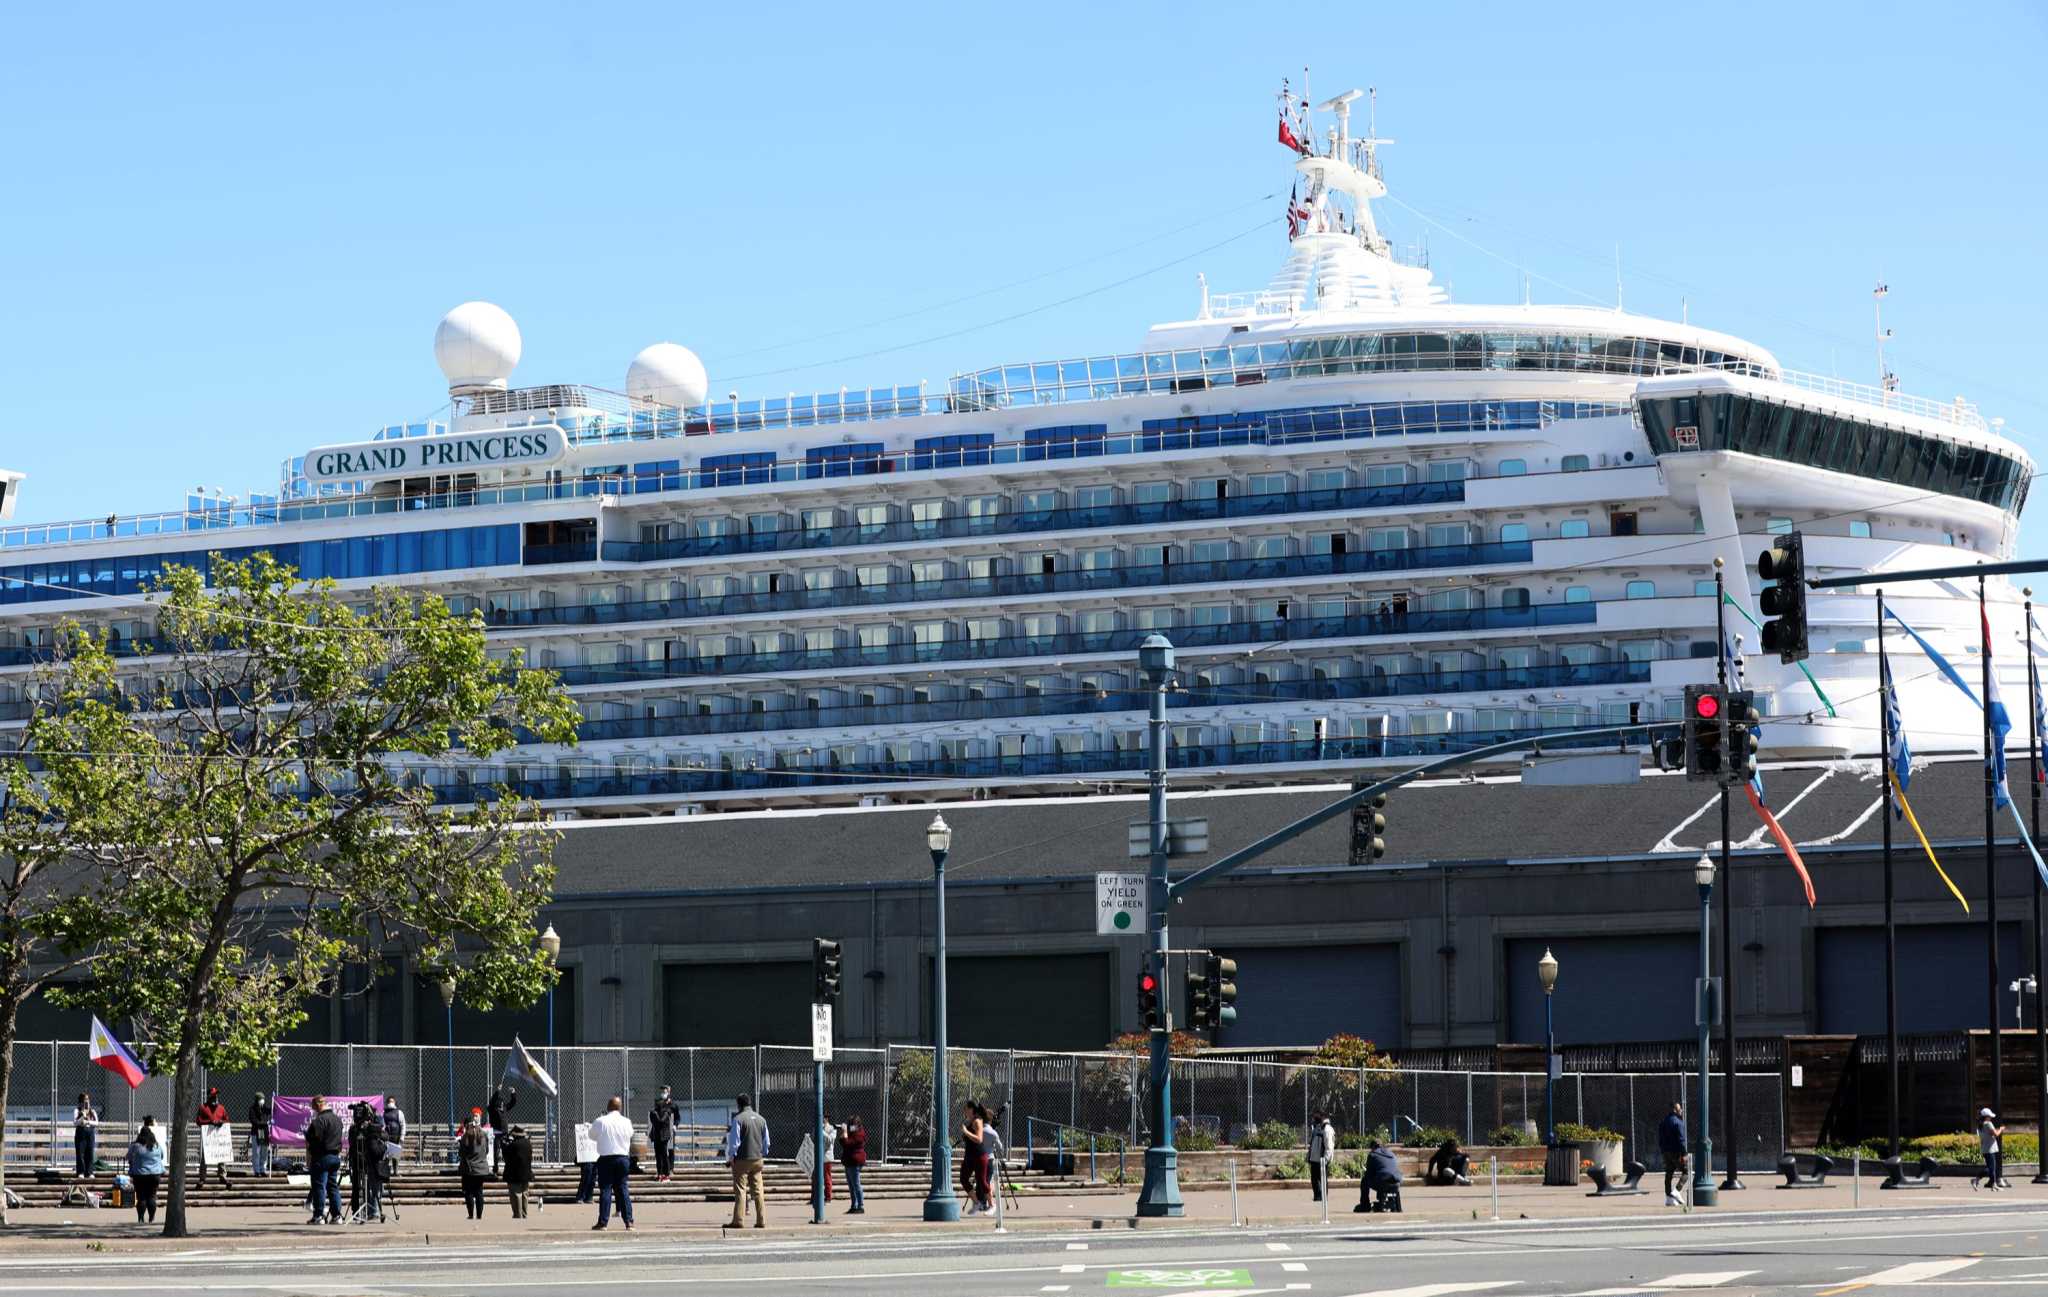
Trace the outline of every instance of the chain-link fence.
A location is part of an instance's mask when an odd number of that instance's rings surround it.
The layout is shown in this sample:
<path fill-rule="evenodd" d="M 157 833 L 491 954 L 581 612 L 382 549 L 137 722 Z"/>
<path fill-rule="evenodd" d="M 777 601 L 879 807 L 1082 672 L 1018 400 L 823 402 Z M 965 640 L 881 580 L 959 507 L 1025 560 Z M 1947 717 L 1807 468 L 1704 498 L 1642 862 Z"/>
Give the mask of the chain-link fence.
<path fill-rule="evenodd" d="M 1656 1125 L 1677 1101 L 1698 1121 L 1698 1076 L 1672 1072 L 1566 1073 L 1549 1086 L 1541 1073 L 1353 1069 L 1184 1057 L 1171 1063 L 1175 1128 L 1231 1144 L 1276 1123 L 1304 1141 L 1310 1120 L 1323 1114 L 1343 1133 L 1399 1141 L 1448 1135 L 1468 1145 L 1539 1141 L 1553 1121 L 1622 1133 L 1627 1155 L 1653 1161 Z M 802 1047 L 660 1048 L 586 1046 L 533 1052 L 558 1081 L 559 1098 L 524 1089 L 510 1117 L 529 1128 L 548 1162 L 573 1158 L 575 1125 L 597 1117 L 615 1095 L 640 1127 L 664 1085 L 682 1113 L 676 1151 L 680 1161 L 717 1161 L 736 1098 L 748 1094 L 768 1121 L 775 1156 L 793 1156 L 817 1113 L 817 1068 Z M 247 1110 L 255 1095 L 391 1096 L 408 1116 L 407 1156 L 444 1161 L 462 1116 L 484 1104 L 505 1073 L 509 1050 L 486 1047 L 285 1045 L 269 1068 L 202 1074 L 197 1093 L 216 1086 L 233 1122 L 238 1156 L 245 1156 Z M 1138 1149 L 1151 1141 L 1148 1066 L 1143 1056 L 956 1049 L 948 1053 L 949 1127 L 969 1101 L 1003 1113 L 998 1129 L 1012 1149 L 1096 1139 Z M 164 1124 L 171 1117 L 171 1081 L 154 1075 L 132 1092 L 92 1062 L 81 1042 L 18 1043 L 7 1109 L 9 1162 L 70 1164 L 72 1103 L 80 1092 L 92 1093 L 102 1115 L 101 1156 L 117 1154 L 145 1114 Z M 857 1116 L 868 1128 L 871 1157 L 918 1160 L 929 1155 L 933 1138 L 933 1057 L 930 1048 L 895 1046 L 884 1049 L 837 1049 L 823 1070 L 825 1116 L 838 1123 Z M 1737 1076 L 1734 1134 L 1743 1169 L 1769 1170 L 1785 1147 L 1781 1082 L 1773 1072 Z M 1712 1076 L 1712 1131 L 1717 1149 L 1729 1147 L 1722 1077 Z"/>

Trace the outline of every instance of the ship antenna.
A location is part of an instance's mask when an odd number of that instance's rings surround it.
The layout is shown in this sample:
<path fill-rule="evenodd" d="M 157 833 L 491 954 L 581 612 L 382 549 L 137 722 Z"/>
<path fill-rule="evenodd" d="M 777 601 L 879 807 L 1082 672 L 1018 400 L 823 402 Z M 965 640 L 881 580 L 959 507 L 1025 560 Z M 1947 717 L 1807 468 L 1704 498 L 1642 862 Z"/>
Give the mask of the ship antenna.
<path fill-rule="evenodd" d="M 1875 317 L 1875 341 L 1881 393 L 1887 398 L 1897 389 L 1898 379 L 1887 367 L 1884 354 L 1886 340 L 1892 336 L 1892 331 L 1882 325 L 1882 301 L 1888 294 L 1888 286 L 1881 275 L 1873 292 Z"/>

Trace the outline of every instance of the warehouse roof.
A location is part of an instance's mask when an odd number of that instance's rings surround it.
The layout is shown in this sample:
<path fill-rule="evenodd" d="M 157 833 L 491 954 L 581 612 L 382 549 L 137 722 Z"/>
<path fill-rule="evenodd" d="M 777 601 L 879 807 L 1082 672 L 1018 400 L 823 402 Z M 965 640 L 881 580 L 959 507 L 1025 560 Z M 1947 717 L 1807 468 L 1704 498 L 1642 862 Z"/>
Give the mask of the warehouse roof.
<path fill-rule="evenodd" d="M 1128 852 L 1128 825 L 1146 819 L 1143 794 L 1002 800 L 850 809 L 789 809 L 565 825 L 556 852 L 561 898 L 626 893 L 667 893 L 911 883 L 931 877 L 924 832 L 934 813 L 942 812 L 954 831 L 948 876 L 964 883 L 1075 878 L 1143 868 Z M 1551 786 L 1506 779 L 1436 782 L 1406 786 L 1390 797 L 1385 869 L 1435 865 L 1564 862 L 1694 853 L 1719 843 L 1718 797 L 1712 785 L 1646 772 L 1638 784 Z M 1789 835 L 1807 852 L 1878 844 L 1881 828 L 1876 762 L 1840 762 L 1768 768 L 1765 774 L 1769 803 Z M 1210 852 L 1187 862 L 1188 870 L 1219 858 L 1337 799 L 1347 786 L 1327 785 L 1172 795 L 1169 817 L 1208 821 Z M 1982 842 L 1982 765 L 1973 759 L 1920 763 L 1909 789 L 1918 820 L 1935 842 Z M 1256 870 L 1342 866 L 1348 861 L 1348 819 L 1340 815 L 1260 858 Z M 1737 849 L 1775 850 L 1740 789 L 1732 800 L 1731 832 Z M 2025 807 L 2027 766 L 2014 763 L 2013 788 Z M 1998 829 L 2009 838 L 2014 826 L 2002 813 Z"/>

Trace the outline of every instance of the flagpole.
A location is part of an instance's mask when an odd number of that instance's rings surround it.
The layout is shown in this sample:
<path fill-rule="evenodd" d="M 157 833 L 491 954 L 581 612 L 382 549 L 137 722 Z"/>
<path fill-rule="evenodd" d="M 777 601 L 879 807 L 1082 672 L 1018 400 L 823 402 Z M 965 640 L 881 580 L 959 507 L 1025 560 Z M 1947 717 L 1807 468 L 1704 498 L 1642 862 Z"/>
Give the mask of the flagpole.
<path fill-rule="evenodd" d="M 1735 1117 L 1736 1055 L 1735 1002 L 1732 951 L 1732 916 L 1735 906 L 1730 820 L 1730 791 L 1724 773 L 1720 783 L 1720 875 L 1724 889 L 1720 920 L 1721 963 L 1724 992 L 1722 996 L 1724 1065 L 1723 1112 L 1720 1124 L 1725 1152 L 1726 1175 L 1719 1188 L 1724 1191 L 1745 1189 L 1739 1177 L 1739 1144 Z M 1724 570 L 1716 567 L 1717 672 L 1724 699 L 1729 685 L 1730 666 L 1725 625 L 1726 594 Z M 1729 728 L 1722 760 L 1727 761 L 1737 739 Z M 1748 741 L 1746 729 L 1741 741 Z"/>
<path fill-rule="evenodd" d="M 1881 689 L 1880 703 L 1882 811 L 1882 832 L 1884 908 L 1887 1087 L 1887 1155 L 1896 1161 L 1900 1154 L 1900 1069 L 1898 1027 L 1894 863 L 1892 829 L 1894 816 L 1892 750 L 1894 739 L 1891 722 L 1893 701 L 1884 638 L 1884 594 L 1880 587 L 1876 592 L 1876 621 Z"/>
<path fill-rule="evenodd" d="M 2029 690 L 2030 776 L 2030 834 L 2039 843 L 2042 776 L 2039 682 L 2035 663 L 2032 636 L 2031 587 L 2023 590 L 2024 602 L 2027 678 Z M 2037 1118 L 2048 1113 L 2048 1016 L 2043 1015 L 2042 906 L 2042 886 L 2032 886 L 2033 931 L 2032 969 L 2036 998 L 2036 1040 Z M 2048 1184 L 2048 1161 L 2037 1159 L 2036 1184 Z"/>
<path fill-rule="evenodd" d="M 2002 1117 L 2002 1034 L 1999 1018 L 1998 900 L 1995 855 L 1995 782 L 1994 735 L 1991 710 L 1992 690 L 1992 665 L 1986 605 L 1986 578 L 1980 573 L 1977 577 L 1980 613 L 1983 732 L 1985 757 L 1984 776 L 1984 805 L 1985 827 L 1984 851 L 1987 888 L 1987 963 L 1991 1074 L 1988 1106 Z"/>

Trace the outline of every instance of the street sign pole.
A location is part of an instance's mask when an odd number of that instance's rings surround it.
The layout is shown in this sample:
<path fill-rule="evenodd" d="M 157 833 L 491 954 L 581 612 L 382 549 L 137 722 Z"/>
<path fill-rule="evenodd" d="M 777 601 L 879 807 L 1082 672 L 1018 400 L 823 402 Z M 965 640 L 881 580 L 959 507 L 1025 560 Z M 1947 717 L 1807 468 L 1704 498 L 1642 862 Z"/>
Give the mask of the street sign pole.
<path fill-rule="evenodd" d="M 1152 1138 L 1145 1154 L 1143 1183 L 1135 1210 L 1139 1217 L 1177 1217 L 1183 1214 L 1172 1128 L 1170 1046 L 1173 1018 L 1168 976 L 1169 839 L 1166 812 L 1166 697 L 1175 660 L 1171 643 L 1164 635 L 1152 634 L 1139 646 L 1140 665 L 1150 692 L 1149 738 L 1149 791 L 1150 863 L 1147 891 L 1148 925 L 1151 938 L 1150 965 L 1159 989 L 1162 1023 L 1150 1032 L 1149 1072 Z"/>
<path fill-rule="evenodd" d="M 823 1092 L 825 1081 L 825 1063 L 831 1059 L 833 1043 L 832 1006 L 828 1003 L 813 1004 L 814 1118 L 812 1141 L 813 1154 L 812 1181 L 813 1208 L 812 1223 L 821 1224 L 824 1220 L 826 1161 Z"/>

